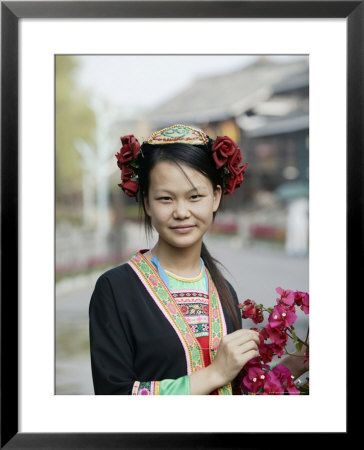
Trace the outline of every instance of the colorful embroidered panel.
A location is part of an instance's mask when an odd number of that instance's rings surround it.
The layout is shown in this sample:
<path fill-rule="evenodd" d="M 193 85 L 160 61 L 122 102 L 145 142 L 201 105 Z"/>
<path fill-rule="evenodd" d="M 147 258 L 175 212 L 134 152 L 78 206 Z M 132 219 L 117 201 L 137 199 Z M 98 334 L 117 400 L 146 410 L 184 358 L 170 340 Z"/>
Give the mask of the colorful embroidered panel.
<path fill-rule="evenodd" d="M 185 351 L 187 366 L 187 373 L 189 374 L 203 367 L 203 359 L 201 350 L 188 325 L 178 307 L 173 297 L 167 288 L 152 264 L 139 252 L 130 259 L 129 263 L 135 271 L 142 282 L 155 302 L 174 329 L 178 336 Z"/>
<path fill-rule="evenodd" d="M 181 311 L 177 303 L 176 299 L 168 289 L 160 277 L 155 267 L 139 252 L 130 259 L 129 263 L 140 279 L 153 299 L 161 310 L 174 329 L 180 340 L 185 352 L 187 367 L 187 373 L 189 374 L 204 367 L 204 362 L 201 349 L 194 332 L 192 332 L 190 324 Z M 207 300 L 209 304 L 208 319 L 208 326 L 204 331 L 209 333 L 210 349 L 210 359 L 213 360 L 223 335 L 227 333 L 226 325 L 219 298 L 214 284 L 208 271 L 206 270 L 208 278 L 208 290 L 209 294 Z M 220 395 L 232 395 L 232 389 L 230 383 L 218 390 Z M 206 300 L 206 292 L 203 296 L 199 298 L 202 309 L 205 304 L 202 299 Z"/>
<path fill-rule="evenodd" d="M 209 301 L 207 293 L 192 291 L 194 292 L 186 291 L 171 291 L 172 294 L 181 311 L 195 336 L 197 338 L 209 335 L 209 323 L 208 319 L 209 309 Z"/>
<path fill-rule="evenodd" d="M 145 382 L 135 381 L 132 391 L 132 395 L 159 395 L 160 391 L 160 382 L 158 381 L 149 381 Z"/>

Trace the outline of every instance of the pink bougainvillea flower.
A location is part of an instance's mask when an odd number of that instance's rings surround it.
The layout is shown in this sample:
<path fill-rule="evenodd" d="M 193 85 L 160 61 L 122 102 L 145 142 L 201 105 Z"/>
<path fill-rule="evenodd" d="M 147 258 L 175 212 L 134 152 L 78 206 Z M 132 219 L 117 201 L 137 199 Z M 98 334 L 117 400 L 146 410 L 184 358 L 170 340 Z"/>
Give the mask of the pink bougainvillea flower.
<path fill-rule="evenodd" d="M 288 310 L 282 306 L 278 305 L 274 307 L 273 311 L 268 318 L 269 323 L 272 328 L 279 327 L 288 327 L 292 325 L 296 320 L 297 319 L 297 315 L 292 311 Z"/>
<path fill-rule="evenodd" d="M 280 303 L 280 305 L 284 307 L 287 311 L 290 311 L 294 313 L 296 312 L 296 308 L 295 305 L 293 305 L 289 306 L 283 303 Z"/>
<path fill-rule="evenodd" d="M 263 338 L 263 340 L 265 340 L 269 338 L 269 332 L 270 326 L 268 323 L 260 332 L 260 336 L 264 337 Z"/>
<path fill-rule="evenodd" d="M 297 388 L 294 382 L 293 377 L 290 371 L 287 367 L 282 364 L 278 364 L 280 365 L 275 366 L 272 372 L 279 380 L 281 384 L 287 392 L 291 395 L 301 394 L 300 393 L 300 392 Z"/>
<path fill-rule="evenodd" d="M 309 294 L 306 293 L 305 297 L 304 295 L 303 303 L 301 307 L 301 308 L 306 315 L 309 314 Z"/>
<path fill-rule="evenodd" d="M 279 357 L 277 358 L 281 358 L 284 353 L 284 348 L 285 344 L 280 344 L 282 345 L 276 344 L 272 344 L 272 348 L 274 353 Z"/>
<path fill-rule="evenodd" d="M 306 292 L 296 291 L 295 294 L 295 304 L 300 307 L 302 311 L 304 311 L 305 314 L 309 314 L 309 294 Z"/>
<path fill-rule="evenodd" d="M 258 393 L 264 386 L 265 381 L 267 376 L 267 372 L 263 368 L 269 368 L 269 366 L 260 364 L 259 358 L 255 358 L 249 361 L 244 367 L 245 374 L 242 380 L 241 388 L 245 392 L 254 393 Z"/>
<path fill-rule="evenodd" d="M 256 368 L 251 368 L 248 372 L 244 377 L 242 382 L 243 386 L 243 390 L 246 391 L 245 390 L 250 393 L 257 393 L 263 386 L 264 388 L 264 380 L 266 376 L 266 373 Z"/>
<path fill-rule="evenodd" d="M 273 343 L 279 346 L 284 346 L 286 343 L 288 339 L 287 330 L 284 328 L 279 327 L 273 328 L 268 324 L 267 324 L 264 329 L 264 335 L 266 335 L 266 339 L 270 339 L 272 343 Z M 263 335 L 263 329 L 262 331 L 261 335 L 262 333 Z"/>
<path fill-rule="evenodd" d="M 287 381 L 291 376 L 291 372 L 290 371 L 287 367 L 282 364 L 277 364 L 272 370 L 273 373 L 283 382 Z"/>
<path fill-rule="evenodd" d="M 243 302 L 243 304 L 239 304 L 239 308 L 241 309 L 242 313 L 242 318 L 245 319 L 250 319 L 256 324 L 263 322 L 264 319 L 262 311 L 260 307 L 253 301 L 249 299 L 248 299 Z"/>
<path fill-rule="evenodd" d="M 295 297 L 294 299 L 295 303 L 299 308 L 302 305 L 303 301 L 303 297 L 305 294 L 305 293 L 300 291 L 296 291 L 295 293 Z"/>
<path fill-rule="evenodd" d="M 253 300 L 247 299 L 241 304 L 239 304 L 239 308 L 241 309 L 242 313 L 242 318 L 250 318 L 251 315 L 254 314 L 255 307 L 255 303 Z"/>
<path fill-rule="evenodd" d="M 293 380 L 293 379 L 288 383 L 287 384 L 286 389 L 289 394 L 292 395 L 300 395 L 300 392 Z"/>
<path fill-rule="evenodd" d="M 260 345 L 259 344 L 258 348 L 260 355 L 261 358 L 264 363 L 268 363 L 271 362 L 274 354 L 272 344 L 266 344 L 264 343 Z"/>
<path fill-rule="evenodd" d="M 281 383 L 280 380 L 272 370 L 271 372 L 267 374 L 267 378 L 265 383 L 264 386 L 264 395 L 280 395 L 284 394 L 284 388 Z"/>
<path fill-rule="evenodd" d="M 294 303 L 295 295 L 294 297 L 294 292 L 291 290 L 284 290 L 280 287 L 278 287 L 277 286 L 276 291 L 281 296 L 280 299 L 277 299 L 278 304 L 279 303 L 283 303 L 289 306 L 292 306 Z"/>
<path fill-rule="evenodd" d="M 256 316 L 252 317 L 252 321 L 256 324 L 263 322 L 264 318 L 262 310 L 258 305 L 255 309 L 255 315 Z"/>

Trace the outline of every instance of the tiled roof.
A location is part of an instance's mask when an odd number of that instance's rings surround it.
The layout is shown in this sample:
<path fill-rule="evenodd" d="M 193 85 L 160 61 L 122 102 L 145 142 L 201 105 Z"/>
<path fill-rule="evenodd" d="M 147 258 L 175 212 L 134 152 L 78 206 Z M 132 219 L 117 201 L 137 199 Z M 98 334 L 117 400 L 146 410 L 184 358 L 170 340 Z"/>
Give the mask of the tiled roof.
<path fill-rule="evenodd" d="M 282 92 L 289 87 L 293 89 L 308 84 L 308 60 L 285 63 L 278 63 L 263 57 L 252 64 L 230 73 L 216 75 L 197 79 L 188 87 L 172 98 L 147 112 L 149 120 L 155 126 L 182 121 L 190 123 L 200 123 L 224 119 L 241 115 L 261 101 L 267 100 L 273 93 Z"/>

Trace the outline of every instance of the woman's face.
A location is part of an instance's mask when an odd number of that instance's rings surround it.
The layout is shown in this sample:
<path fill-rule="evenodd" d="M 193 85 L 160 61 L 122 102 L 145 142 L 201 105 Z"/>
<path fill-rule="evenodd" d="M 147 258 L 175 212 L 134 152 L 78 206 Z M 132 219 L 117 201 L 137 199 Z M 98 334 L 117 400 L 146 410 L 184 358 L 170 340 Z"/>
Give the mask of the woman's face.
<path fill-rule="evenodd" d="M 185 248 L 202 243 L 202 239 L 212 222 L 214 213 L 218 208 L 221 197 L 221 186 L 214 191 L 211 181 L 199 172 L 184 164 L 177 165 L 167 161 L 161 161 L 155 165 L 150 174 L 150 183 L 148 195 L 145 199 L 145 209 L 159 235 L 159 240 L 172 247 Z"/>

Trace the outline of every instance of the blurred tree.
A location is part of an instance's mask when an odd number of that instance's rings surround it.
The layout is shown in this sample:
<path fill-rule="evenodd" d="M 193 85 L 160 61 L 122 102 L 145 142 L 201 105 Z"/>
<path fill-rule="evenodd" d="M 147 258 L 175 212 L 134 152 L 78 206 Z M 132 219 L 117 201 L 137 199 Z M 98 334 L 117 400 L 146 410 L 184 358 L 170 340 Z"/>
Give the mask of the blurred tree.
<path fill-rule="evenodd" d="M 56 108 L 55 112 L 56 122 L 56 149 L 55 153 L 56 197 L 57 207 L 62 207 L 58 211 L 62 211 L 62 216 L 68 208 L 71 215 L 73 210 L 77 210 L 82 200 L 82 175 L 80 161 L 80 156 L 74 144 L 75 140 L 81 138 L 93 146 L 93 137 L 95 126 L 95 116 L 93 111 L 88 105 L 88 94 L 78 86 L 74 78 L 78 65 L 77 58 L 67 55 L 58 55 L 55 60 Z"/>

